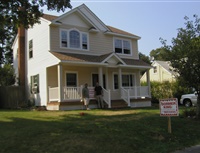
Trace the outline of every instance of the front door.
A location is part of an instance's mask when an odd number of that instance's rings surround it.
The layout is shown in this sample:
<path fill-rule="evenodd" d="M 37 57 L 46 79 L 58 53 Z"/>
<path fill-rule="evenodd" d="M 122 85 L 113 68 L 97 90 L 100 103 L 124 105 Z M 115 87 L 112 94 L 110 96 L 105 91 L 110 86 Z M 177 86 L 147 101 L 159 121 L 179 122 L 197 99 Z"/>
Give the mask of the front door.
<path fill-rule="evenodd" d="M 92 74 L 92 86 L 95 87 L 96 86 L 96 82 L 99 82 L 99 79 L 98 74 Z M 103 88 L 107 89 L 106 88 L 106 78 L 104 73 L 103 75 Z"/>

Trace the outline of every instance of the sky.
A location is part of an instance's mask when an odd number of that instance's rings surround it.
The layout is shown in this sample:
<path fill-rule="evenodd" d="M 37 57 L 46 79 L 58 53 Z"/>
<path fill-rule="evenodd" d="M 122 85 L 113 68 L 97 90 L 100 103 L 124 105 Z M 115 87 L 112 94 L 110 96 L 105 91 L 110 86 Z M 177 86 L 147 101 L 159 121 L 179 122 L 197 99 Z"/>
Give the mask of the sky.
<path fill-rule="evenodd" d="M 162 45 L 159 38 L 166 40 L 168 45 L 171 45 L 172 38 L 176 38 L 178 32 L 178 28 L 185 28 L 185 22 L 184 17 L 187 16 L 190 20 L 194 20 L 193 15 L 196 14 L 200 19 L 200 0 L 71 0 L 71 4 L 73 8 L 74 8 L 84 3 L 104 24 L 126 31 L 141 37 L 138 41 L 138 48 L 139 52 L 148 56 L 152 50 L 162 47 Z M 44 13 L 55 15 L 62 15 L 64 12 L 48 11 L 44 8 Z M 71 9 L 67 9 L 64 13 L 69 11 Z"/>

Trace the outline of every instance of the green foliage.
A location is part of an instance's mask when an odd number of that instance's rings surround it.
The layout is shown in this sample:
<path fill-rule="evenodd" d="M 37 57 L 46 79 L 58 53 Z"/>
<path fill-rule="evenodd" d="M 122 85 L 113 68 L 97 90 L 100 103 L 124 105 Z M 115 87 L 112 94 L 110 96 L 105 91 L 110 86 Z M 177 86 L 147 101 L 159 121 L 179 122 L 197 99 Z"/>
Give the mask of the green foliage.
<path fill-rule="evenodd" d="M 174 69 L 174 71 L 178 73 L 178 77 L 179 81 L 180 81 L 189 87 L 194 88 L 197 92 L 198 96 L 197 105 L 197 116 L 200 120 L 200 17 L 199 19 L 197 15 L 194 15 L 194 21 L 190 21 L 188 17 L 185 17 L 185 28 L 179 28 L 178 31 L 177 37 L 172 39 L 172 45 L 168 46 L 164 43 L 163 43 L 166 50 L 168 50 L 170 54 L 169 55 L 171 63 L 171 65 Z"/>
<path fill-rule="evenodd" d="M 150 66 L 151 64 L 151 60 L 150 62 L 149 56 L 147 56 L 145 55 L 140 52 L 139 53 L 139 59 L 149 64 Z M 142 70 L 140 75 L 142 76 L 146 71 L 147 70 L 143 70 L 143 72 Z"/>
<path fill-rule="evenodd" d="M 0 86 L 6 86 L 13 85 L 15 82 L 15 75 L 13 67 L 9 64 L 6 64 L 2 67 L 0 67 Z"/>
<path fill-rule="evenodd" d="M 169 61 L 170 59 L 168 55 L 169 54 L 168 50 L 167 50 L 163 47 L 159 48 L 156 49 L 151 51 L 150 53 L 150 57 L 154 59 L 155 60 L 165 61 Z"/>
<path fill-rule="evenodd" d="M 200 64 L 200 20 L 197 15 L 194 15 L 194 21 L 189 21 L 189 17 L 185 17 L 186 22 L 185 23 L 185 28 L 179 28 L 178 31 L 177 37 L 172 39 L 172 46 L 170 46 L 164 45 L 165 49 L 169 51 L 169 55 L 172 67 L 173 67 L 175 72 L 179 73 L 179 80 L 188 86 L 193 88 L 197 91 L 200 91 L 200 68 L 199 70 Z"/>
<path fill-rule="evenodd" d="M 70 5 L 70 0 L 18 0 L 1 0 L 0 3 L 0 55 L 0 64 L 5 63 L 12 63 L 12 51 L 11 47 L 15 37 L 17 33 L 17 27 L 18 29 L 19 25 L 23 25 L 26 28 L 32 27 L 35 23 L 39 23 L 39 19 L 43 14 L 43 10 L 40 10 L 40 7 L 47 6 L 47 9 L 50 10 L 65 11 L 66 8 L 72 8 L 71 3 Z"/>
<path fill-rule="evenodd" d="M 159 102 L 159 99 L 172 98 L 176 98 L 180 99 L 182 94 L 190 93 L 191 92 L 188 88 L 181 85 L 180 82 L 176 81 L 172 82 L 167 81 L 163 82 L 158 82 L 154 81 L 152 82 L 151 83 L 151 88 L 152 102 L 157 103 Z"/>
<path fill-rule="evenodd" d="M 150 59 L 149 61 L 149 56 L 145 56 L 147 55 L 141 53 L 140 51 L 139 54 L 139 59 L 149 64 L 151 64 Z"/>
<path fill-rule="evenodd" d="M 186 106 L 182 113 L 183 117 L 195 117 L 196 115 L 196 107 L 194 107 L 188 108 Z"/>

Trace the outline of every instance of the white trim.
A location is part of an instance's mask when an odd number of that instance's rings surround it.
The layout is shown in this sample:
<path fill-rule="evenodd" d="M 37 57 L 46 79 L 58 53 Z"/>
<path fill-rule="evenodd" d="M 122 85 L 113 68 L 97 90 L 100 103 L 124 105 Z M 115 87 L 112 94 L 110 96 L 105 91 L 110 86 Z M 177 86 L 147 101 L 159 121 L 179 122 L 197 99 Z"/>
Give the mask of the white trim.
<path fill-rule="evenodd" d="M 137 86 L 136 81 L 136 73 L 124 72 L 122 72 L 122 75 L 130 75 L 134 76 L 134 80 L 131 81 L 133 81 L 132 84 L 133 82 L 133 87 L 136 86 Z M 120 85 L 123 87 L 125 86 Z M 132 77 L 132 79 L 133 79 L 133 78 Z M 122 78 L 122 80 L 123 80 L 123 79 Z"/>
<path fill-rule="evenodd" d="M 60 28 L 59 31 L 59 35 L 60 41 L 59 39 L 60 44 L 60 48 L 64 49 L 77 50 L 85 51 L 89 51 L 89 45 L 90 47 L 89 42 L 89 33 L 85 32 L 83 32 L 75 28 L 68 29 Z M 74 30 L 78 32 L 79 32 L 80 36 L 80 48 L 71 48 L 70 45 L 70 32 Z M 62 31 L 68 32 L 67 33 L 67 47 L 62 47 Z M 82 34 L 86 34 L 87 38 L 87 49 L 83 49 L 82 44 Z"/>
<path fill-rule="evenodd" d="M 55 21 L 58 21 L 75 12 L 77 12 L 90 24 L 97 29 L 99 29 L 100 31 L 100 29 L 96 23 L 99 23 L 105 30 L 105 31 L 109 30 L 105 24 L 89 9 L 85 4 L 83 4 L 71 10 L 55 19 L 50 23 L 53 24 L 57 25 L 59 24 Z M 93 18 L 88 18 L 88 16 L 84 13 L 83 9 L 85 9 L 85 11 L 86 11 L 94 18 L 92 19 Z"/>
<path fill-rule="evenodd" d="M 133 54 L 133 47 L 132 49 L 133 45 L 132 47 L 132 41 L 129 39 L 122 38 L 118 37 L 113 37 L 113 52 L 118 55 L 132 56 Z M 123 41 L 128 41 L 130 44 L 130 54 L 120 53 L 116 53 L 115 50 L 115 40 L 117 39 L 122 41 L 122 52 L 124 52 L 124 48 Z"/>
<path fill-rule="evenodd" d="M 100 63 L 104 63 L 114 56 L 124 65 L 126 65 L 126 63 L 120 58 L 115 54 L 117 53 L 113 53 L 111 54 L 105 59 Z"/>
<path fill-rule="evenodd" d="M 121 84 L 119 80 L 120 79 L 119 72 L 113 72 L 112 74 L 112 78 L 113 82 L 112 80 L 113 85 L 113 91 L 116 91 L 120 89 L 120 87 L 125 87 L 123 86 L 122 85 L 122 75 L 131 75 L 135 77 L 131 79 L 135 79 L 131 81 L 133 81 L 132 84 L 133 82 L 133 87 L 137 86 L 137 80 L 136 82 L 137 78 L 136 77 L 136 73 L 124 72 L 123 73 L 121 69 Z M 114 83 L 114 75 L 118 75 L 118 89 L 115 89 L 114 86 L 115 88 Z"/>
<path fill-rule="evenodd" d="M 105 34 L 117 36 L 129 38 L 133 39 L 137 39 L 138 40 L 142 38 L 138 36 L 131 36 L 122 34 L 114 33 L 115 32 L 106 31 Z"/>

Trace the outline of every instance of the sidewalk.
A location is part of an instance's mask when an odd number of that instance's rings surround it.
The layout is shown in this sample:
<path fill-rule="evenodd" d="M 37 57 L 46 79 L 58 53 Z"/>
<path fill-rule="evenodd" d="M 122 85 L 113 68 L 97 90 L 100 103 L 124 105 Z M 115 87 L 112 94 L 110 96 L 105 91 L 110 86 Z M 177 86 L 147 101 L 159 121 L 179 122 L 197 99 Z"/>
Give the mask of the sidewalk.
<path fill-rule="evenodd" d="M 200 153 L 200 145 L 196 145 L 198 146 L 188 147 L 190 148 L 185 148 L 184 150 L 180 150 L 173 153 Z"/>

